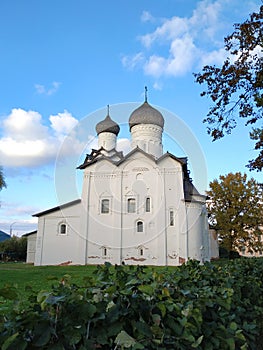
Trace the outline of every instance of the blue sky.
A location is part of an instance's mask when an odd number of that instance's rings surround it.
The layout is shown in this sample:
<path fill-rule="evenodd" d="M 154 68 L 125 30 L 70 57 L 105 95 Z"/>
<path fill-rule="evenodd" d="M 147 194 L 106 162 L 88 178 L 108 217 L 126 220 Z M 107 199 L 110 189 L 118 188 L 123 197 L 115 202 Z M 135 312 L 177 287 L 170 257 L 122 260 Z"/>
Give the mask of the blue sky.
<path fill-rule="evenodd" d="M 209 109 L 210 101 L 199 96 L 202 88 L 194 82 L 193 72 L 199 72 L 204 64 L 221 64 L 225 56 L 223 38 L 233 31 L 233 24 L 244 21 L 251 12 L 258 10 L 262 0 L 137 0 L 133 1 L 117 0 L 108 1 L 66 0 L 1 0 L 0 8 L 0 162 L 3 166 L 8 188 L 1 191 L 0 230 L 20 235 L 36 228 L 36 220 L 30 215 L 59 204 L 64 200 L 70 200 L 80 196 L 81 179 L 82 173 L 75 170 L 91 147 L 96 147 L 95 126 L 98 121 L 105 117 L 108 103 L 112 118 L 121 124 L 118 148 L 127 151 L 129 134 L 127 124 L 131 110 L 144 100 L 144 86 L 148 85 L 148 99 L 151 104 L 163 110 L 166 121 L 164 136 L 164 149 L 178 156 L 188 156 L 192 177 L 199 190 L 204 192 L 212 180 L 230 172 L 243 171 L 259 180 L 262 175 L 258 173 L 249 173 L 245 166 L 248 160 L 254 157 L 253 144 L 249 139 L 247 130 L 240 121 L 233 134 L 213 143 L 202 121 Z M 73 183 L 74 191 L 61 195 L 63 189 Z"/>

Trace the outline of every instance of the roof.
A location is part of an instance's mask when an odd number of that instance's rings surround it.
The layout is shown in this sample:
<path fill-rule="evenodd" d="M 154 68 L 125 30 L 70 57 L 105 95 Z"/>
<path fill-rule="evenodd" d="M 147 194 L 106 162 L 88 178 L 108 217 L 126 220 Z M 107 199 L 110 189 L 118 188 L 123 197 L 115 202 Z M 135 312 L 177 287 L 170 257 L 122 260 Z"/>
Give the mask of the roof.
<path fill-rule="evenodd" d="M 77 200 L 72 201 L 49 209 L 32 215 L 34 217 L 40 217 L 47 214 L 63 209 L 77 204 L 81 202 L 81 199 L 77 199 Z"/>
<path fill-rule="evenodd" d="M 164 124 L 164 119 L 162 115 L 158 110 L 153 107 L 146 101 L 143 104 L 133 111 L 131 115 L 130 114 L 129 123 L 130 129 L 134 126 L 140 124 L 152 124 L 157 125 L 163 128 Z"/>
<path fill-rule="evenodd" d="M 37 233 L 37 230 L 30 232 L 22 235 L 23 237 L 27 237 Z"/>
<path fill-rule="evenodd" d="M 105 119 L 96 124 L 96 129 L 97 135 L 98 135 L 103 132 L 107 132 L 112 133 L 116 135 L 118 135 L 120 128 L 118 124 L 112 120 L 108 113 Z"/>
<path fill-rule="evenodd" d="M 146 152 L 139 147 L 137 146 L 124 156 L 120 156 L 120 160 L 117 161 L 110 158 L 101 154 L 100 150 L 96 151 L 93 148 L 91 155 L 87 155 L 85 160 L 83 164 L 77 167 L 77 169 L 84 169 L 89 166 L 99 161 L 105 160 L 108 161 L 116 166 L 118 166 L 127 160 L 131 156 L 135 153 L 139 152 L 143 154 L 148 158 L 155 162 L 156 163 L 160 162 L 161 160 L 167 157 L 171 158 L 174 160 L 179 162 L 184 167 L 182 168 L 187 168 L 187 157 L 177 157 L 172 154 L 168 152 L 167 152 L 157 159 L 152 155 Z M 95 152 L 97 152 L 95 156 L 94 157 Z M 101 156 L 97 156 L 98 153 Z M 116 152 L 119 153 L 121 152 Z"/>
<path fill-rule="evenodd" d="M 86 157 L 83 163 L 76 168 L 79 169 L 84 169 L 91 164 L 92 164 L 98 161 L 99 160 L 104 159 L 109 161 L 112 163 L 116 163 L 123 158 L 124 158 L 123 153 L 122 151 L 117 151 L 115 148 L 107 152 L 113 153 L 110 155 L 112 156 L 105 156 L 103 152 L 105 150 L 102 146 L 99 150 L 92 149 L 91 153 L 90 154 L 86 154 Z M 113 159 L 115 158 L 119 158 L 119 160 L 117 161 Z"/>
<path fill-rule="evenodd" d="M 0 230 L 0 242 L 1 242 L 7 239 L 10 239 L 10 235 L 6 233 L 5 232 Z"/>

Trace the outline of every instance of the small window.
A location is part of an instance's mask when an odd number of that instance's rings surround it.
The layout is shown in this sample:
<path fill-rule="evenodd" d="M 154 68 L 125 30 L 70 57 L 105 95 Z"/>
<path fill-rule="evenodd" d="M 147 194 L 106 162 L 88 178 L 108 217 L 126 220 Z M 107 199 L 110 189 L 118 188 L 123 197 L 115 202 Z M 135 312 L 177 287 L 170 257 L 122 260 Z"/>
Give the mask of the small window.
<path fill-rule="evenodd" d="M 174 226 L 175 222 L 174 217 L 174 211 L 172 210 L 170 210 L 169 214 L 169 218 L 170 226 Z"/>
<path fill-rule="evenodd" d="M 144 251 L 143 248 L 140 248 L 139 251 L 139 255 L 142 256 L 144 255 Z"/>
<path fill-rule="evenodd" d="M 109 213 L 110 201 L 109 199 L 102 199 L 101 202 L 101 212 L 102 214 L 106 214 Z"/>
<path fill-rule="evenodd" d="M 144 230 L 143 226 L 143 222 L 142 221 L 138 221 L 137 224 L 137 232 L 143 232 L 143 228 Z"/>
<path fill-rule="evenodd" d="M 146 200 L 146 204 L 145 202 L 146 206 L 145 211 L 148 212 L 150 212 L 151 208 L 151 202 L 150 197 L 147 197 Z"/>
<path fill-rule="evenodd" d="M 136 203 L 135 198 L 129 198 L 128 201 L 128 213 L 135 213 L 135 209 Z"/>
<path fill-rule="evenodd" d="M 60 226 L 59 233 L 62 234 L 66 234 L 67 228 L 66 224 L 61 224 Z"/>
<path fill-rule="evenodd" d="M 102 251 L 103 256 L 106 257 L 107 255 L 107 248 L 104 247 Z"/>

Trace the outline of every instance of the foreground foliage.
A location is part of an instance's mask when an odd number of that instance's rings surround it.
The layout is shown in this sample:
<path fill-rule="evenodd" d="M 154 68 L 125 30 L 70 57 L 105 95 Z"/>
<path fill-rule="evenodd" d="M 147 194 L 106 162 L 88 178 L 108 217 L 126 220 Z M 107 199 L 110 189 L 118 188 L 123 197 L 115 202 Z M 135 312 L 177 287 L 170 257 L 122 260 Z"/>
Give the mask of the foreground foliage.
<path fill-rule="evenodd" d="M 0 342 L 2 350 L 15 349 L 68 349 L 160 349 L 262 349 L 260 344 L 263 333 L 262 317 L 263 313 L 263 259 L 240 259 L 220 267 L 209 263 L 202 266 L 197 261 L 190 261 L 181 267 L 160 269 L 138 266 L 113 266 L 107 264 L 97 267 L 92 276 L 88 276 L 82 286 L 69 284 L 69 276 L 66 276 L 49 291 L 42 291 L 37 294 L 33 293 L 29 296 L 30 306 L 22 307 L 14 287 L 5 287 L 0 290 L 0 295 L 13 300 L 13 308 L 6 310 L 2 307 L 0 322 Z"/>

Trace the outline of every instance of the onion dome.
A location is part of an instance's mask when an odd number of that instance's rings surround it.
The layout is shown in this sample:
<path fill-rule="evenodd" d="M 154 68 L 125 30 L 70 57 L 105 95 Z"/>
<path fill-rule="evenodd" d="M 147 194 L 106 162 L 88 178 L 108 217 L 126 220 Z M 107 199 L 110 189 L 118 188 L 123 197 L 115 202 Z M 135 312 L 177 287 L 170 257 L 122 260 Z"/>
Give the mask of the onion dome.
<path fill-rule="evenodd" d="M 162 115 L 158 110 L 154 108 L 145 100 L 145 102 L 140 106 L 136 109 L 134 110 L 130 116 L 129 121 L 130 131 L 133 126 L 140 124 L 151 124 L 159 126 L 163 128 L 164 124 L 164 119 Z"/>
<path fill-rule="evenodd" d="M 108 112 L 108 114 L 105 119 L 98 123 L 97 122 L 96 129 L 97 135 L 101 134 L 99 133 L 107 132 L 115 134 L 117 136 L 120 130 L 120 128 L 118 124 L 112 120 Z"/>

